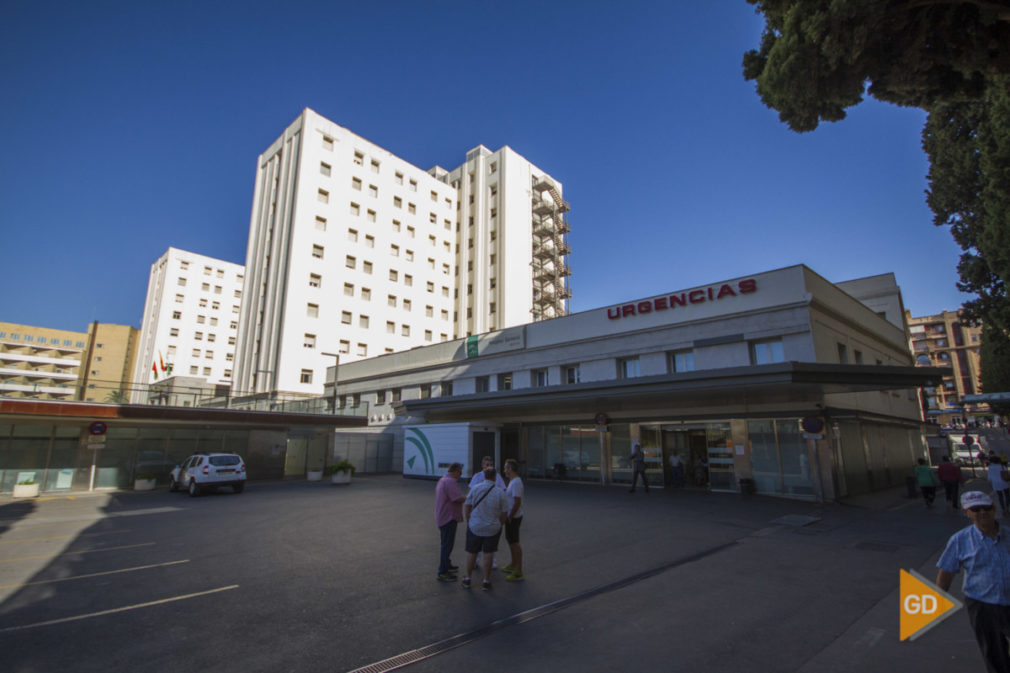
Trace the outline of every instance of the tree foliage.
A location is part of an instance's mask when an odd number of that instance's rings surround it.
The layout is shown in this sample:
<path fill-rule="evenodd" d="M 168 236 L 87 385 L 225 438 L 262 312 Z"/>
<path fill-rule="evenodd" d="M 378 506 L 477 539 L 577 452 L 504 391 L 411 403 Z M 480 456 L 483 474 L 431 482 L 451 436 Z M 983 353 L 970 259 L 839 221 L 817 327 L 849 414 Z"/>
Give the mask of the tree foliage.
<path fill-rule="evenodd" d="M 983 364 L 981 375 L 982 391 L 987 393 L 1010 392 L 1010 367 L 1004 366 L 985 366 L 985 362 L 996 363 L 1010 363 L 1010 339 L 1006 332 L 991 325 L 987 324 L 983 326 L 981 356 Z M 1010 404 L 1003 403 L 990 405 L 997 414 L 1004 415 L 1010 415 Z"/>
<path fill-rule="evenodd" d="M 748 0 L 767 20 L 759 49 L 744 54 L 744 78 L 757 82 L 757 91 L 764 103 L 779 112 L 780 119 L 797 132 L 812 131 L 822 121 L 838 121 L 846 117 L 845 109 L 861 102 L 865 92 L 881 101 L 927 109 L 939 103 L 975 100 L 982 96 L 990 76 L 1010 73 L 1010 4 L 1004 0 L 977 0 L 970 2 L 946 0 Z"/>

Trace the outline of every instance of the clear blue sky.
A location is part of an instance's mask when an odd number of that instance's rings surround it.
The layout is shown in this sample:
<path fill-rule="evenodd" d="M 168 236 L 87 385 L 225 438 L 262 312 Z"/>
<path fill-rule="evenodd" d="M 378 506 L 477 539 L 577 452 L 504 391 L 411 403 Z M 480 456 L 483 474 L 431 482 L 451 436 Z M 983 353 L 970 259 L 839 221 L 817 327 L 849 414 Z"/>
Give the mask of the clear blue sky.
<path fill-rule="evenodd" d="M 256 158 L 306 106 L 422 168 L 458 166 L 473 146 L 510 146 L 562 182 L 570 204 L 574 312 L 803 262 L 832 282 L 893 271 L 914 315 L 956 308 L 964 298 L 955 288 L 958 250 L 947 229 L 934 227 L 924 197 L 928 164 L 919 144 L 924 113 L 866 101 L 845 120 L 800 136 L 788 130 L 741 76 L 742 54 L 758 44 L 762 22 L 745 0 L 598 3 L 441 1 L 335 2 L 50 2 L 7 0 L 0 11 L 0 119 L 5 145 L 0 157 L 1 321 L 83 331 L 91 320 L 140 326 L 150 265 L 170 246 L 244 264 Z"/>

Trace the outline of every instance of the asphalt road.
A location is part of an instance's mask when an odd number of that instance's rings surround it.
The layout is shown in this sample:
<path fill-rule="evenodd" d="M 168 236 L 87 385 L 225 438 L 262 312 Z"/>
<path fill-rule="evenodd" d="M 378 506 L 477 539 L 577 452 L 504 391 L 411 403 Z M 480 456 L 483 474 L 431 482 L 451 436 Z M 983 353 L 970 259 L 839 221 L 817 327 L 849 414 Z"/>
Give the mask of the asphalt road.
<path fill-rule="evenodd" d="M 224 493 L 192 499 L 166 490 L 0 502 L 0 666 L 5 672 L 158 671 L 175 668 L 229 672 L 391 670 L 394 662 L 408 671 L 598 671 L 659 669 L 677 671 L 893 671 L 939 666 L 951 671 L 983 670 L 963 612 L 914 642 L 898 643 L 898 572 L 901 567 L 934 577 L 932 566 L 948 536 L 966 521 L 940 505 L 930 510 L 897 490 L 823 507 L 804 502 L 692 492 L 629 494 L 623 489 L 535 482 L 528 484 L 523 537 L 527 581 L 511 585 L 497 572 L 490 593 L 435 581 L 439 541 L 432 514 L 434 483 L 391 476 L 358 476 L 348 488 L 308 482 L 249 484 L 242 495 Z M 461 564 L 463 533 L 460 529 L 454 561 Z"/>

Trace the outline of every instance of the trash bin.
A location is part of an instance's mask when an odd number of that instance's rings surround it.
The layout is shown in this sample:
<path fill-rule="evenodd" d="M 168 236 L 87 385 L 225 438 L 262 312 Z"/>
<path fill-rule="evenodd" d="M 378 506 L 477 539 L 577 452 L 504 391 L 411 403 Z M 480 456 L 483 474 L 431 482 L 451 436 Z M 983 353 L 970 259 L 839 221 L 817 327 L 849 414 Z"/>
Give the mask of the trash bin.
<path fill-rule="evenodd" d="M 743 478 L 738 481 L 741 495 L 751 495 L 755 494 L 756 490 L 755 481 L 750 478 Z"/>
<path fill-rule="evenodd" d="M 908 498 L 918 498 L 920 495 L 918 484 L 916 477 L 912 476 L 906 477 L 907 495 Z"/>

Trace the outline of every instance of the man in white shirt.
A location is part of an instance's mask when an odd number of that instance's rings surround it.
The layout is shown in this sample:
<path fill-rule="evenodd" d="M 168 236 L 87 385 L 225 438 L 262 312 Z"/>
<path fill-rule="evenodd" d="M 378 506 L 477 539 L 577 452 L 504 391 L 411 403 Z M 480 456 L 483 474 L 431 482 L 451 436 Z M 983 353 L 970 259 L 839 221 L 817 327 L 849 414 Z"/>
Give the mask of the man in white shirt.
<path fill-rule="evenodd" d="M 496 471 L 492 466 L 484 470 L 484 481 L 471 489 L 464 502 L 464 517 L 467 522 L 467 534 L 466 543 L 467 561 L 466 572 L 462 582 L 463 588 L 470 588 L 471 576 L 478 552 L 483 552 L 483 575 L 482 588 L 486 591 L 491 589 L 490 575 L 493 555 L 496 551 L 508 508 L 505 492 L 496 486 Z"/>
<path fill-rule="evenodd" d="M 471 490 L 484 481 L 484 475 L 483 470 L 494 466 L 494 460 L 489 456 L 483 456 L 482 461 L 481 470 L 475 472 L 470 480 L 468 488 Z M 495 481 L 496 486 L 505 492 L 506 486 L 501 475 L 497 473 Z M 496 558 L 496 554 L 492 554 L 492 568 L 497 570 L 498 566 Z M 479 553 L 475 562 L 478 566 L 482 564 L 482 558 Z"/>
<path fill-rule="evenodd" d="M 511 554 L 511 563 L 502 570 L 507 573 L 506 581 L 514 582 L 523 580 L 522 549 L 519 542 L 519 532 L 524 513 L 523 507 L 524 485 L 517 472 L 517 462 L 511 458 L 506 460 L 504 467 L 505 473 L 509 480 L 506 490 L 506 495 L 508 506 L 508 512 L 505 523 L 505 535 Z"/>

